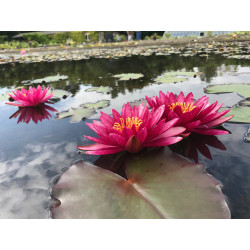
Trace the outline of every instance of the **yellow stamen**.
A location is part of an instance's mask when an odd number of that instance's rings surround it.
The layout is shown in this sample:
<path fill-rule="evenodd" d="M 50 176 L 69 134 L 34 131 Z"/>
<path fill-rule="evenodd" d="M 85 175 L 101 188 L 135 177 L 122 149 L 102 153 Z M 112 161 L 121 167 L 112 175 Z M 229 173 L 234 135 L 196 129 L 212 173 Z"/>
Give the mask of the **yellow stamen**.
<path fill-rule="evenodd" d="M 122 132 L 122 131 L 125 126 L 130 129 L 131 129 L 134 124 L 137 132 L 139 128 L 143 121 L 142 120 L 137 118 L 138 117 L 132 117 L 131 119 L 129 116 L 126 120 L 126 126 L 123 118 L 120 118 L 120 122 L 121 123 L 115 122 L 113 128 L 121 132 Z"/>
<path fill-rule="evenodd" d="M 183 113 L 189 112 L 193 110 L 193 109 L 197 107 L 192 105 L 194 104 L 193 103 L 189 104 L 191 103 L 175 102 L 177 103 L 173 103 L 170 105 L 168 105 L 172 111 L 176 106 L 180 106 L 182 110 Z"/>

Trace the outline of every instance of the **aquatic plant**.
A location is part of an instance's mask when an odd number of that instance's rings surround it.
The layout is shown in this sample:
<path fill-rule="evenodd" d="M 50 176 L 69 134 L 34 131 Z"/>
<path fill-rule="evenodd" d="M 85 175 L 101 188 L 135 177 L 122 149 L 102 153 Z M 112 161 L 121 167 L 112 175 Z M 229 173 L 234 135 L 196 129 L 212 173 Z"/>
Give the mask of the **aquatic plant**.
<path fill-rule="evenodd" d="M 78 149 L 86 151 L 86 154 L 100 155 L 117 153 L 125 150 L 131 153 L 136 153 L 145 147 L 156 147 L 169 145 L 180 141 L 182 137 L 175 136 L 185 131 L 185 128 L 181 127 L 172 127 L 177 123 L 179 119 L 175 118 L 165 123 L 165 119 L 160 121 L 161 118 L 165 109 L 165 105 L 160 106 L 156 109 L 150 112 L 147 105 L 140 104 L 138 107 L 134 106 L 131 108 L 130 104 L 128 103 L 123 105 L 121 116 L 114 108 L 112 111 L 113 117 L 101 112 L 100 121 L 93 120 L 93 123 L 86 123 L 92 130 L 96 132 L 99 138 L 87 136 L 84 137 L 97 143 L 85 146 L 78 146 Z"/>
<path fill-rule="evenodd" d="M 13 91 L 13 95 L 9 94 L 8 95 L 16 101 L 20 103 L 5 103 L 7 104 L 22 107 L 28 107 L 37 106 L 48 101 L 54 94 L 54 93 L 47 94 L 49 87 L 42 89 L 42 88 L 39 84 L 37 88 L 30 86 L 28 90 L 27 90 L 23 88 L 20 90 L 22 91 L 16 90 Z"/>
<path fill-rule="evenodd" d="M 176 126 L 182 126 L 186 128 L 186 131 L 182 134 L 187 136 L 192 132 L 209 135 L 214 135 L 227 134 L 228 131 L 216 129 L 212 128 L 223 123 L 233 118 L 233 115 L 227 117 L 221 118 L 231 110 L 229 109 L 225 110 L 221 112 L 217 112 L 223 104 L 217 104 L 218 102 L 211 104 L 207 101 L 210 99 L 206 96 L 200 97 L 195 103 L 193 100 L 193 93 L 191 92 L 185 97 L 182 91 L 177 97 L 171 92 L 167 92 L 166 95 L 161 91 L 159 93 L 159 97 L 152 97 L 152 100 L 146 96 L 147 101 L 151 108 L 154 110 L 163 105 L 165 105 L 165 109 L 163 113 L 161 119 L 165 118 L 167 122 L 175 118 L 179 118 L 175 125 Z"/>

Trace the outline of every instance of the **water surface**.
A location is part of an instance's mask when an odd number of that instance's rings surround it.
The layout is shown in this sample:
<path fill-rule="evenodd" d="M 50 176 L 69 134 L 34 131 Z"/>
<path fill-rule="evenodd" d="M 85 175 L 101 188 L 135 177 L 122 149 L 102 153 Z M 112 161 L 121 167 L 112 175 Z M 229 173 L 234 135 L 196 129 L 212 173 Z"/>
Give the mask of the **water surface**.
<path fill-rule="evenodd" d="M 60 112 L 72 108 L 76 108 L 87 102 L 95 102 L 99 100 L 110 100 L 110 105 L 102 110 L 110 115 L 113 108 L 121 111 L 123 102 L 138 100 L 146 96 L 151 97 L 158 94 L 160 89 L 164 92 L 171 91 L 177 94 L 182 91 L 186 94 L 192 90 L 196 99 L 204 95 L 204 88 L 211 84 L 249 83 L 250 69 L 250 61 L 246 60 L 229 59 L 219 55 L 212 55 L 207 58 L 197 56 L 183 57 L 175 55 L 167 56 L 135 56 L 118 59 L 98 59 L 92 58 L 88 60 L 61 62 L 45 62 L 29 64 L 0 65 L 0 95 L 10 89 L 23 86 L 22 81 L 37 79 L 58 74 L 67 75 L 68 79 L 55 82 L 48 84 L 55 88 L 69 91 L 72 95 L 51 105 Z M 50 190 L 51 185 L 63 169 L 67 168 L 75 161 L 82 159 L 94 162 L 99 156 L 89 156 L 82 154 L 78 154 L 77 145 L 91 142 L 83 138 L 83 134 L 95 136 L 94 132 L 87 127 L 85 123 L 99 118 L 100 110 L 94 116 L 78 123 L 70 123 L 70 118 L 56 120 L 56 114 L 51 112 L 52 117 L 37 123 L 31 122 L 27 123 L 17 123 L 18 118 L 9 119 L 18 108 L 6 105 L 0 101 L 0 132 L 1 136 L 0 155 L 0 218 L 49 218 Z M 223 193 L 226 195 L 233 218 L 250 218 L 250 168 L 249 161 L 250 143 L 243 142 L 243 136 L 249 128 L 249 124 L 237 124 L 227 123 L 223 126 L 232 133 L 216 137 L 225 145 L 226 150 L 221 150 L 208 146 L 213 159 L 208 159 L 200 153 L 198 156 L 199 162 L 205 165 L 208 172 L 221 182 Z M 174 84 L 156 84 L 153 79 L 166 71 L 193 71 L 194 66 L 203 74 L 194 78 L 190 78 L 186 81 Z M 211 103 L 217 100 L 229 107 L 243 99 L 235 93 L 218 95 L 212 94 L 208 95 Z M 141 73 L 145 76 L 137 80 L 123 81 L 118 81 L 113 75 L 123 73 Z M 111 91 L 107 93 L 85 92 L 88 87 L 111 86 Z"/>

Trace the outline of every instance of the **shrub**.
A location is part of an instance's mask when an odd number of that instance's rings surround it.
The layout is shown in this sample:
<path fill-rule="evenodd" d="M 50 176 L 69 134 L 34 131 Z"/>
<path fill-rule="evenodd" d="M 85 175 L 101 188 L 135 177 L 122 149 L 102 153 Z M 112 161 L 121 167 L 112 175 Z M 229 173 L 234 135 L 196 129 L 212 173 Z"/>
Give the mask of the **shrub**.
<path fill-rule="evenodd" d="M 85 33 L 87 32 L 81 31 L 73 31 L 69 33 L 69 36 L 73 41 L 74 42 L 78 44 L 81 44 L 86 41 Z"/>
<path fill-rule="evenodd" d="M 171 36 L 171 34 L 169 33 L 165 33 L 164 36 L 165 39 L 169 39 Z"/>
<path fill-rule="evenodd" d="M 23 35 L 24 39 L 26 39 L 28 41 L 35 41 L 40 44 L 47 44 L 49 41 L 50 40 L 48 36 L 44 34 L 38 33 L 27 33 L 29 34 L 25 34 Z"/>
<path fill-rule="evenodd" d="M 53 41 L 56 43 L 61 44 L 65 44 L 67 39 L 69 35 L 69 34 L 68 32 L 65 32 L 61 33 L 57 33 L 53 35 L 52 40 Z"/>

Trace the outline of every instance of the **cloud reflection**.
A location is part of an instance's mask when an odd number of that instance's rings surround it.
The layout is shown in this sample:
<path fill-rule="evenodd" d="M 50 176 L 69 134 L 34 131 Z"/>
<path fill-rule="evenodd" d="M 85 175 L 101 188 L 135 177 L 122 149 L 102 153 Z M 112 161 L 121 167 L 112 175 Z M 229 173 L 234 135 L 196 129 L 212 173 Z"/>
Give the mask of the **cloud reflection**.
<path fill-rule="evenodd" d="M 12 156 L 9 157 L 0 152 L 0 208 L 0 218 L 19 218 L 26 219 L 31 218 L 35 219 L 42 218 L 49 218 L 49 204 L 50 200 L 49 193 L 50 186 L 54 178 L 59 174 L 60 174 L 62 169 L 70 166 L 73 160 L 77 158 L 75 153 L 76 149 L 76 145 L 75 142 L 64 142 L 60 143 L 36 143 L 28 144 L 22 148 L 20 152 L 13 152 Z"/>

